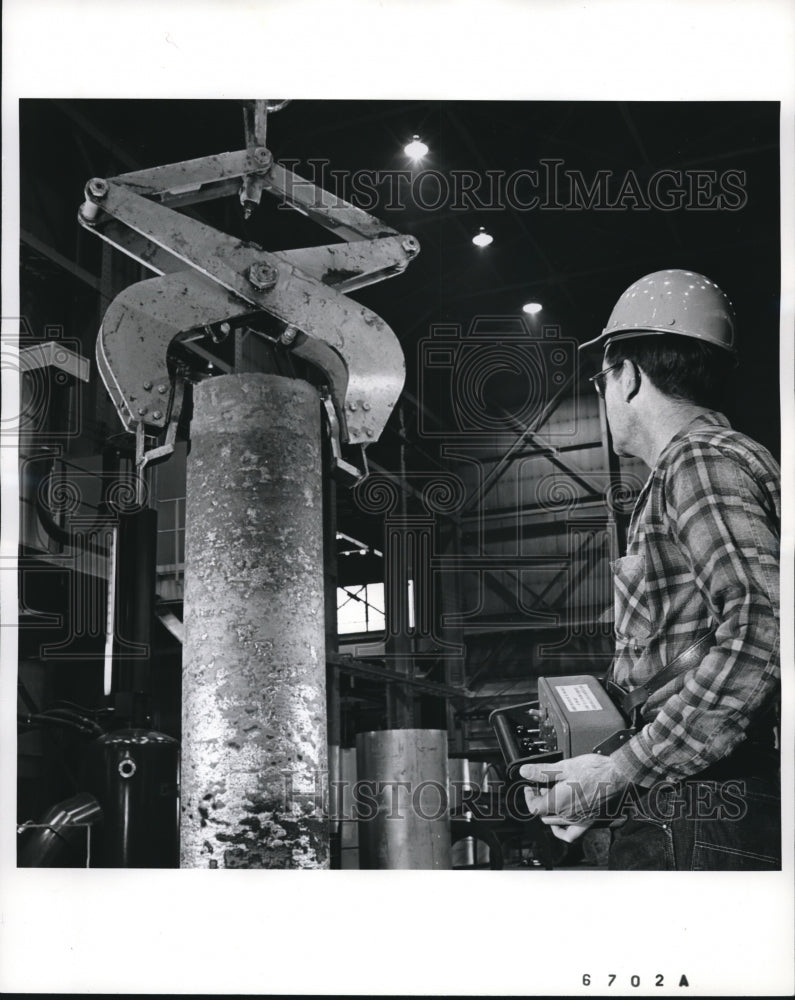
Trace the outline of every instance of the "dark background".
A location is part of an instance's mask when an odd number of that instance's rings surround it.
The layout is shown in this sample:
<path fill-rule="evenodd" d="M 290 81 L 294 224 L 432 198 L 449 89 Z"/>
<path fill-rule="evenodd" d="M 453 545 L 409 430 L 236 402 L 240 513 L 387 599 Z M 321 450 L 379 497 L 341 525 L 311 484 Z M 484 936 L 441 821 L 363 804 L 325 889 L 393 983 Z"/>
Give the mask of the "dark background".
<path fill-rule="evenodd" d="M 694 269 L 716 281 L 732 299 L 737 310 L 742 377 L 732 421 L 778 454 L 779 158 L 779 105 L 773 102 L 483 102 L 294 101 L 269 118 L 267 143 L 277 160 L 299 161 L 293 170 L 312 178 L 311 160 L 328 160 L 328 171 L 383 171 L 407 169 L 403 146 L 417 132 L 431 148 L 422 170 L 480 172 L 538 169 L 540 159 L 558 158 L 590 180 L 598 170 L 611 171 L 613 192 L 630 168 L 642 182 L 657 170 L 746 171 L 746 203 L 737 211 L 685 207 L 671 211 L 624 209 L 455 210 L 449 202 L 429 212 L 402 194 L 403 208 L 389 210 L 386 186 L 373 212 L 399 231 L 418 236 L 423 251 L 402 276 L 356 293 L 388 322 L 403 343 L 409 369 L 408 390 L 416 389 L 415 344 L 437 322 L 469 323 L 479 315 L 513 315 L 531 298 L 544 304 L 543 321 L 560 324 L 563 335 L 582 341 L 599 334 L 618 295 L 635 279 L 654 270 L 671 267 Z M 86 179 L 243 147 L 242 105 L 236 101 L 33 101 L 21 101 L 22 228 L 96 275 L 101 243 L 78 227 L 74 218 Z M 281 211 L 266 194 L 262 207 L 247 224 L 234 200 L 200 207 L 206 218 L 271 250 L 331 241 L 328 234 L 291 211 Z M 26 308 L 45 322 L 70 323 L 78 290 L 75 283 L 23 242 L 23 273 L 45 268 L 49 282 L 26 301 Z M 470 240 L 482 224 L 495 238 L 487 250 L 476 249 Z M 76 335 L 93 340 L 94 331 L 78 329 Z M 436 190 L 430 182 L 423 190 L 432 198 Z"/>

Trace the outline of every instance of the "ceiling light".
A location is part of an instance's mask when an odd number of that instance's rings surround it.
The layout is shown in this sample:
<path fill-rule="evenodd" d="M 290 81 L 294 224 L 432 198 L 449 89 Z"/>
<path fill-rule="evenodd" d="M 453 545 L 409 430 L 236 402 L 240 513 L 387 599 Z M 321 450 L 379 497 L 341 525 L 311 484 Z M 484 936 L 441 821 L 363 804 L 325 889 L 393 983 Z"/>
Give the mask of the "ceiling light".
<path fill-rule="evenodd" d="M 485 228 L 481 226 L 478 234 L 472 238 L 472 242 L 479 247 L 485 247 L 489 245 L 493 242 L 493 237 L 485 232 Z"/>
<path fill-rule="evenodd" d="M 404 151 L 409 158 L 416 161 L 422 159 L 429 151 L 428 146 L 421 140 L 419 136 L 415 134 L 412 140 L 404 147 Z"/>
<path fill-rule="evenodd" d="M 525 313 L 532 315 L 539 313 L 543 308 L 541 304 L 536 302 L 530 302 L 525 304 L 522 308 Z"/>

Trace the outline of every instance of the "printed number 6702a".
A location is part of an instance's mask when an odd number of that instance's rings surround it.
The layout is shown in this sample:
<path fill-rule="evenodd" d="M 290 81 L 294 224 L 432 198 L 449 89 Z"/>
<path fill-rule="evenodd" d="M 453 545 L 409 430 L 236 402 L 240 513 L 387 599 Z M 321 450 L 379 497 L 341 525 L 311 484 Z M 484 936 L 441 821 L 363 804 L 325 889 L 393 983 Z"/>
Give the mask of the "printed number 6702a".
<path fill-rule="evenodd" d="M 634 988 L 641 987 L 641 976 L 634 974 L 628 977 L 629 985 Z M 659 973 L 654 976 L 654 987 L 665 987 L 665 976 Z M 607 975 L 606 985 L 611 988 L 616 982 L 618 978 L 618 974 L 611 973 Z M 582 978 L 582 983 L 586 986 L 597 985 L 593 980 L 592 975 L 585 973 Z M 690 985 L 686 975 L 681 973 L 678 984 L 681 987 L 687 987 Z"/>

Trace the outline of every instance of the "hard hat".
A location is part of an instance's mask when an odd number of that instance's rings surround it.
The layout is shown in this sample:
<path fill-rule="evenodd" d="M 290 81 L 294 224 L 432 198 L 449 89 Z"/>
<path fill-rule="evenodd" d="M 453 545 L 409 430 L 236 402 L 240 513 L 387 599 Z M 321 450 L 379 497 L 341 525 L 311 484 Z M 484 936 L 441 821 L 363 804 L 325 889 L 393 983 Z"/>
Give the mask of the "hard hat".
<path fill-rule="evenodd" d="M 690 271 L 672 269 L 655 272 L 637 280 L 619 298 L 602 333 L 592 340 L 580 346 L 580 350 L 597 344 L 606 345 L 610 341 L 669 333 L 689 337 L 713 344 L 734 353 L 734 335 L 735 317 L 731 302 L 722 290 L 712 281 L 700 274 Z"/>

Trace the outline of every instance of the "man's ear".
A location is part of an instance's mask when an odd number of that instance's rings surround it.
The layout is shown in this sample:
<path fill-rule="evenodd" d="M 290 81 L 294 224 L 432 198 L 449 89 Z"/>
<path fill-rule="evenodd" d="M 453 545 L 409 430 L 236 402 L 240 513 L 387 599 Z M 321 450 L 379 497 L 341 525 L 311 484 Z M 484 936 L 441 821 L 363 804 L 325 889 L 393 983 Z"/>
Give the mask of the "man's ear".
<path fill-rule="evenodd" d="M 630 402 L 637 394 L 641 386 L 641 381 L 643 374 L 641 370 L 636 363 L 626 360 L 621 373 L 621 379 L 622 389 L 625 395 L 625 401 Z"/>

